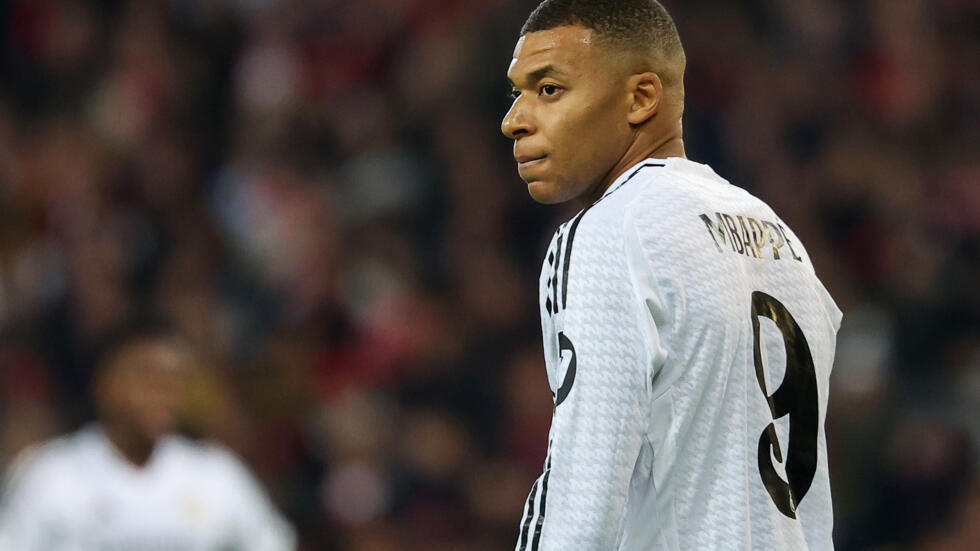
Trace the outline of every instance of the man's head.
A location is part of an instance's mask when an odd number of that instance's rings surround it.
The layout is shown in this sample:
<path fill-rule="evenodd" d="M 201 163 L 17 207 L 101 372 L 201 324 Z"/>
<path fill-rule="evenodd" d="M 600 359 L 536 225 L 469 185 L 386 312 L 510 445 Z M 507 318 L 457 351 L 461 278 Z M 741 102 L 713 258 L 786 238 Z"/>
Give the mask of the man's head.
<path fill-rule="evenodd" d="M 130 322 L 116 331 L 104 344 L 94 380 L 94 398 L 101 422 L 134 446 L 151 446 L 161 437 L 175 429 L 181 400 L 183 379 L 190 356 L 169 323 L 158 320 Z"/>
<path fill-rule="evenodd" d="M 532 198 L 543 203 L 555 203 L 577 198 L 589 203 L 611 182 L 606 180 L 653 153 L 660 145 L 673 138 L 680 139 L 680 124 L 684 99 L 683 77 L 686 60 L 674 23 L 664 8 L 654 0 L 546 0 L 537 7 L 524 25 L 508 73 L 516 98 L 500 127 L 505 135 L 515 140 L 514 154 L 521 177 L 526 181 Z"/>

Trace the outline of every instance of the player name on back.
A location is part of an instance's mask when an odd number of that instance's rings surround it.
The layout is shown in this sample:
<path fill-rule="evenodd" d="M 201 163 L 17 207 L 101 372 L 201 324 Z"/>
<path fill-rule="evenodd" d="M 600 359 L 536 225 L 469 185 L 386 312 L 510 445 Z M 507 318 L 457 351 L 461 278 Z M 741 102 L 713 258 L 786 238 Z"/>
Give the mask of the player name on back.
<path fill-rule="evenodd" d="M 802 258 L 796 253 L 784 227 L 778 223 L 746 216 L 716 212 L 711 215 L 701 213 L 700 218 L 704 223 L 718 251 L 722 253 L 727 250 L 753 258 L 779 260 L 790 257 L 794 260 L 802 262 Z"/>

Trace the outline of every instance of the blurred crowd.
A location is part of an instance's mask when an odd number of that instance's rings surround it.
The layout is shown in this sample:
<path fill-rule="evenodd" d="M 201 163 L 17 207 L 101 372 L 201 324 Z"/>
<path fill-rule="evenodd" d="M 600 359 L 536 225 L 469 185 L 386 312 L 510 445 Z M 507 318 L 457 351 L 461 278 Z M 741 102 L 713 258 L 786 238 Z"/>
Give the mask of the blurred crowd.
<path fill-rule="evenodd" d="M 150 310 L 168 314 L 195 345 L 199 356 L 184 407 L 186 433 L 223 442 L 244 456 L 299 531 L 303 550 L 492 550 L 513 548 L 523 501 L 544 460 L 552 406 L 544 371 L 535 293 L 541 256 L 556 225 L 575 214 L 577 206 L 544 207 L 529 199 L 498 128 L 509 101 L 505 74 L 517 33 L 536 0 L 13 0 L 0 5 L 0 441 L 0 472 L 23 447 L 79 426 L 91 418 L 90 373 L 99 338 L 133 315 Z M 844 312 L 827 424 L 839 550 L 971 551 L 980 543 L 980 24 L 980 4 L 972 0 L 675 0 L 665 2 L 677 21 L 688 55 L 686 133 L 687 155 L 769 202 L 805 242 L 820 275 Z"/>

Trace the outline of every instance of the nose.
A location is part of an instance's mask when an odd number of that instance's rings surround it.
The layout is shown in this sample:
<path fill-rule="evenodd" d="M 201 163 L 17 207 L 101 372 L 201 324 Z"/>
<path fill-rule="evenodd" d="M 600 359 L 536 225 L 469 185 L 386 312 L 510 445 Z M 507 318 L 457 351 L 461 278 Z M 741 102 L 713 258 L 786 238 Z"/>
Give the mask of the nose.
<path fill-rule="evenodd" d="M 525 107 L 523 105 L 519 97 L 512 105 L 510 109 L 504 117 L 501 123 L 501 131 L 507 137 L 515 140 L 524 135 L 533 133 L 535 129 Z"/>

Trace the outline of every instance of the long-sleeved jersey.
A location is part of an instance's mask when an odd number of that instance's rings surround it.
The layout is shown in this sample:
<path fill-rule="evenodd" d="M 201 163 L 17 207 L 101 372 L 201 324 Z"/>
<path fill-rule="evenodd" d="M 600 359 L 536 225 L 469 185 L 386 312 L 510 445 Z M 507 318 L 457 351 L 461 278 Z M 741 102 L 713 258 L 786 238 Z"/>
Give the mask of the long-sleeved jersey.
<path fill-rule="evenodd" d="M 230 453 L 214 445 L 198 444 L 177 435 L 161 439 L 148 464 L 140 469 L 127 462 L 98 427 L 93 425 L 24 453 L 14 468 L 0 502 L 0 551 L 172 551 L 219 551 L 235 549 L 245 551 L 292 551 L 296 546 L 294 530 L 276 510 L 247 469 Z"/>
<path fill-rule="evenodd" d="M 824 427 L 830 375 L 841 313 L 819 280 L 799 239 L 765 203 L 719 177 L 709 167 L 680 158 L 643 160 L 619 177 L 598 201 L 558 228 L 547 252 L 540 278 L 540 303 L 548 381 L 556 402 L 544 471 L 531 488 L 519 529 L 517 550 L 564 551 L 742 550 L 793 551 L 832 550 L 832 512 Z"/>

